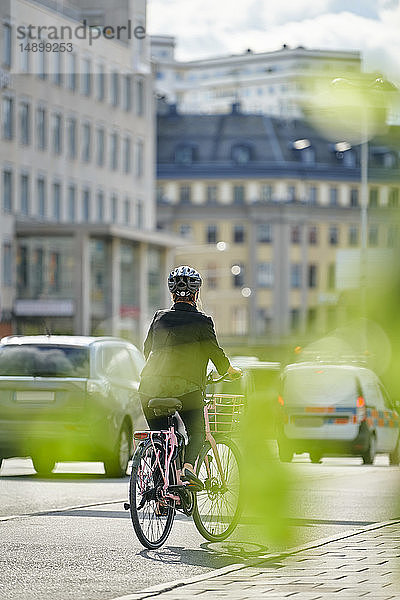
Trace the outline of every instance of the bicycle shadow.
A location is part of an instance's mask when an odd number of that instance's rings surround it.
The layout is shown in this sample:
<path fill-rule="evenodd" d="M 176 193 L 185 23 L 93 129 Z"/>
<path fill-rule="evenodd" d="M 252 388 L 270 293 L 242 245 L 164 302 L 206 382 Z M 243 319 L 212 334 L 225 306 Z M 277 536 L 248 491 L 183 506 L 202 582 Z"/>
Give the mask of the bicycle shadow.
<path fill-rule="evenodd" d="M 246 566 L 256 559 L 269 555 L 268 547 L 259 544 L 239 540 L 222 542 L 205 542 L 200 545 L 199 549 L 188 549 L 182 546 L 178 546 L 166 545 L 157 550 L 149 550 L 145 549 L 139 552 L 139 555 L 154 562 L 160 562 L 171 565 L 178 564 L 192 565 L 194 566 L 215 569 L 221 568 L 236 564 L 242 564 Z"/>

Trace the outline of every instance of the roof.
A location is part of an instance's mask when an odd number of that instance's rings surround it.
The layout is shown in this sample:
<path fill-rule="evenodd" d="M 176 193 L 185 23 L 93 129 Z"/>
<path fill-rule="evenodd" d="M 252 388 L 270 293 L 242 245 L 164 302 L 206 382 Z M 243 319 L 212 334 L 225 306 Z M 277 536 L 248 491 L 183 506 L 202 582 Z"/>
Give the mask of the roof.
<path fill-rule="evenodd" d="M 230 114 L 216 114 L 210 115 L 178 113 L 175 106 L 168 111 L 158 115 L 157 168 L 158 179 L 210 178 L 293 177 L 298 178 L 360 180 L 360 146 L 350 148 L 355 155 L 355 164 L 349 166 L 344 163 L 344 152 L 338 152 L 335 148 L 336 140 L 328 140 L 319 131 L 304 120 L 296 119 L 290 120 L 259 114 L 242 114 L 240 108 L 237 104 Z M 385 148 L 387 152 L 398 151 L 400 143 L 400 127 L 392 126 L 386 136 L 370 142 L 369 179 L 399 180 L 399 165 L 396 157 L 395 168 L 383 168 L 382 152 L 375 152 L 373 147 Z M 233 152 L 237 146 L 248 148 L 249 160 L 242 162 L 234 159 Z M 192 148 L 192 158 L 185 164 L 176 159 L 177 149 Z M 305 147 L 296 149 L 294 145 L 295 140 L 305 142 Z"/>
<path fill-rule="evenodd" d="M 284 370 L 285 372 L 289 371 L 293 371 L 305 369 L 323 369 L 328 370 L 340 368 L 341 370 L 345 370 L 349 371 L 356 370 L 371 371 L 365 365 L 361 365 L 358 363 L 351 364 L 338 362 L 312 361 L 306 362 L 293 363 L 286 366 Z"/>
<path fill-rule="evenodd" d="M 1 345 L 23 345 L 27 344 L 46 345 L 53 344 L 60 345 L 83 346 L 89 346 L 97 342 L 104 341 L 122 341 L 126 343 L 128 342 L 119 338 L 107 336 L 99 337 L 90 336 L 46 335 L 34 335 L 30 336 L 20 335 L 13 335 L 5 337 L 0 340 Z"/>

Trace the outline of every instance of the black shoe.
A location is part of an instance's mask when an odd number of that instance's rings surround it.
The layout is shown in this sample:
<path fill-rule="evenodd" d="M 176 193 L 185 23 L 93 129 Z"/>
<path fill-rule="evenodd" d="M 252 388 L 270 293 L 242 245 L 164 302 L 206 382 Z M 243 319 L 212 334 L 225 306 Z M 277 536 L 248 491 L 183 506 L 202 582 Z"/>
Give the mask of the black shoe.
<path fill-rule="evenodd" d="M 187 468 L 185 468 L 182 477 L 181 475 L 181 480 L 184 482 L 188 482 L 187 489 L 193 491 L 202 491 L 204 488 L 203 484 L 199 478 Z"/>

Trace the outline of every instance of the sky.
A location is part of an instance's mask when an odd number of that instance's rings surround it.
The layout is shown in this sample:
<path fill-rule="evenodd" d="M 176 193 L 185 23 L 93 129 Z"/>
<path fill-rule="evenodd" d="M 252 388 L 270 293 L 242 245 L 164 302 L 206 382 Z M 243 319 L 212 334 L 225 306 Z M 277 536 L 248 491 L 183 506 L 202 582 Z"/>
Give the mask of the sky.
<path fill-rule="evenodd" d="M 279 49 L 285 43 L 292 47 L 300 45 L 310 48 L 361 50 L 366 71 L 380 71 L 389 79 L 400 86 L 400 0 L 243 0 L 236 2 L 229 0 L 148 0 L 148 30 L 150 34 L 175 35 L 177 40 L 176 57 L 179 61 L 218 55 L 239 54 L 250 48 L 255 52 L 259 52 Z"/>

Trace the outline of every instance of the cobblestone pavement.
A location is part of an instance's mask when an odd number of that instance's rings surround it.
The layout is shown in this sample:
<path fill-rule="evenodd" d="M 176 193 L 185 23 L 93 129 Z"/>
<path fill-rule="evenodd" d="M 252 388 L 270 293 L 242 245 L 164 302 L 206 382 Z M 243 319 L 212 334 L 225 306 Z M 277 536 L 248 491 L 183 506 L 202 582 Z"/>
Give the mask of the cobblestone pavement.
<path fill-rule="evenodd" d="M 180 582 L 158 590 L 154 589 L 125 596 L 123 600 L 140 600 L 147 598 L 186 600 L 197 598 L 204 600 L 219 598 L 228 598 L 232 600 L 289 598 L 295 600 L 352 600 L 359 599 L 390 600 L 400 600 L 400 522 L 394 522 L 381 526 L 373 526 L 355 534 L 328 542 L 316 547 L 301 550 L 289 555 L 276 557 L 249 567 L 240 567 L 216 576 L 206 575 L 203 579 L 192 582 Z"/>

